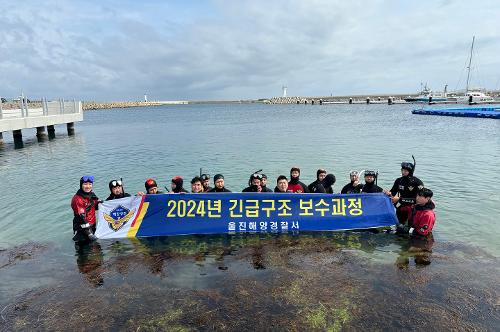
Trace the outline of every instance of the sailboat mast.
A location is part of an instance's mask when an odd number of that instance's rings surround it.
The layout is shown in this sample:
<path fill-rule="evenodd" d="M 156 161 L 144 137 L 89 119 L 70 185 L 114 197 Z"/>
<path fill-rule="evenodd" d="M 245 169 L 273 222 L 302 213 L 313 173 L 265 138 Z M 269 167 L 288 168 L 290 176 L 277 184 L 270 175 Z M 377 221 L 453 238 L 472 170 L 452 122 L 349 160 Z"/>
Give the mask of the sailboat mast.
<path fill-rule="evenodd" d="M 475 36 L 473 36 L 471 48 L 469 60 L 468 71 L 467 76 L 466 89 L 465 93 L 467 94 L 468 93 L 469 85 L 470 76 L 471 64 L 472 59 L 473 51 Z"/>

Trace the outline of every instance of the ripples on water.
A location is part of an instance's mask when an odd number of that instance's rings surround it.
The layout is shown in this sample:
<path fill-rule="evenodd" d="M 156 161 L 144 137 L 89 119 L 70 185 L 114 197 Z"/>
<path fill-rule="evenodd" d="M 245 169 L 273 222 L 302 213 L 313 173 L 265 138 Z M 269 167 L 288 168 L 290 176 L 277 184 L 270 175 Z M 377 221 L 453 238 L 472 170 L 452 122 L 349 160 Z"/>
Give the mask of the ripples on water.
<path fill-rule="evenodd" d="M 410 161 L 413 153 L 417 159 L 416 175 L 435 192 L 437 223 L 435 230 L 436 237 L 449 241 L 458 241 L 480 246 L 497 255 L 500 251 L 498 215 L 500 199 L 495 179 L 500 167 L 500 120 L 423 116 L 411 115 L 411 105 L 293 105 L 227 104 L 223 105 L 190 105 L 90 111 L 85 113 L 85 121 L 76 125 L 76 137 L 67 137 L 64 125 L 56 128 L 57 139 L 42 143 L 35 142 L 34 131 L 24 130 L 25 149 L 14 150 L 10 133 L 4 133 L 5 144 L 0 149 L 0 164 L 1 220 L 0 247 L 6 247 L 32 240 L 69 241 L 72 215 L 69 205 L 71 197 L 77 189 L 81 174 L 94 174 L 96 178 L 95 191 L 102 199 L 108 195 L 107 183 L 110 179 L 123 177 L 127 191 L 133 193 L 143 190 L 144 179 L 155 177 L 162 186 L 169 185 L 171 176 L 182 175 L 186 183 L 202 169 L 212 175 L 219 172 L 225 174 L 227 187 L 235 192 L 244 188 L 251 172 L 261 169 L 270 177 L 269 186 L 274 187 L 274 179 L 281 174 L 288 175 L 291 166 L 298 165 L 302 170 L 301 178 L 305 183 L 313 182 L 317 168 L 325 167 L 338 177 L 334 188 L 337 192 L 347 181 L 350 169 L 375 169 L 380 171 L 379 185 L 388 189 L 399 174 L 399 163 L 404 160 Z"/>

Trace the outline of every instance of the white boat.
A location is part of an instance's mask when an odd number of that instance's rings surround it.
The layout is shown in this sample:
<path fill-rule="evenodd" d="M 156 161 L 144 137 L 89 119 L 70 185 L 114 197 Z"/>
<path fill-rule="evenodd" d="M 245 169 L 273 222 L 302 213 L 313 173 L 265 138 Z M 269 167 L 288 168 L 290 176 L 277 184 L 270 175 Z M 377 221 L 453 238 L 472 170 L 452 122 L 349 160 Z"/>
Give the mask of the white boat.
<path fill-rule="evenodd" d="M 426 86 L 428 85 L 426 83 L 425 85 L 422 89 L 417 96 L 413 97 L 409 96 L 403 99 L 407 102 L 414 103 L 426 103 L 445 102 L 449 101 L 448 99 L 446 89 L 447 91 L 447 86 L 445 86 L 444 92 L 434 92 Z"/>

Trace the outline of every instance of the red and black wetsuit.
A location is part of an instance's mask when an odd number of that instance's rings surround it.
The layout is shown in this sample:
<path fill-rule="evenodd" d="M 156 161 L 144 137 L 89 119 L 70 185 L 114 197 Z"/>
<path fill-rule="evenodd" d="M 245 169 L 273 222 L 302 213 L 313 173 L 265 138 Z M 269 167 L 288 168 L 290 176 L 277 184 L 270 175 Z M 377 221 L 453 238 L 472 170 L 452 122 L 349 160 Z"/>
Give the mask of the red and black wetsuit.
<path fill-rule="evenodd" d="M 413 204 L 415 204 L 415 200 L 418 190 L 422 189 L 424 186 L 423 182 L 415 176 L 410 175 L 408 176 L 403 176 L 395 180 L 393 186 L 390 191 L 393 196 L 397 195 L 399 192 L 400 196 L 398 203 L 396 205 L 397 210 L 396 211 L 397 216 L 400 223 L 406 223 L 410 217 L 411 211 Z"/>
<path fill-rule="evenodd" d="M 288 192 L 299 193 L 308 193 L 309 191 L 306 185 L 300 181 L 299 180 L 298 176 L 297 178 L 291 178 L 291 179 L 288 184 Z"/>
<path fill-rule="evenodd" d="M 79 189 L 76 194 L 72 197 L 71 204 L 72 209 L 74 213 L 73 226 L 73 231 L 76 232 L 81 229 L 80 225 L 87 223 L 92 226 L 93 231 L 95 231 L 96 217 L 96 212 L 98 204 L 98 198 L 93 192 L 87 193 L 80 189 Z"/>
<path fill-rule="evenodd" d="M 425 236 L 431 234 L 434 226 L 436 217 L 434 211 L 435 205 L 431 199 L 427 204 L 423 205 L 416 205 L 413 207 L 409 223 L 410 227 L 414 228 L 412 235 L 416 235 Z"/>

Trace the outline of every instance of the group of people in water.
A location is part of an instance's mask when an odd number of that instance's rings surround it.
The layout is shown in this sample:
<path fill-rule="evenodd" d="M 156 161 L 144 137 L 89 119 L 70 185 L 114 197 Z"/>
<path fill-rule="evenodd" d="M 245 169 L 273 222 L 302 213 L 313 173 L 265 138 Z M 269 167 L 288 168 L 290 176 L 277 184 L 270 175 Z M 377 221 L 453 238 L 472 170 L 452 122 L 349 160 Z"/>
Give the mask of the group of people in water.
<path fill-rule="evenodd" d="M 341 194 L 361 194 L 384 193 L 390 197 L 396 209 L 396 213 L 399 223 L 397 229 L 398 233 L 424 237 L 432 236 L 432 231 L 435 221 L 434 204 L 432 200 L 433 192 L 424 186 L 423 182 L 414 175 L 415 163 L 403 162 L 401 166 L 401 177 L 397 178 L 390 190 L 385 190 L 377 185 L 377 171 L 364 170 L 364 183 L 359 182 L 360 173 L 356 171 L 350 171 L 350 181 L 341 189 Z M 249 177 L 248 186 L 241 192 L 312 193 L 335 194 L 332 187 L 336 181 L 335 175 L 327 173 L 326 169 L 317 169 L 316 180 L 307 186 L 300 179 L 300 167 L 291 167 L 289 180 L 285 175 L 278 176 L 274 190 L 268 188 L 268 177 L 260 171 L 254 173 Z M 99 201 L 93 190 L 94 176 L 83 176 L 80 180 L 80 188 L 72 198 L 71 205 L 74 213 L 73 228 L 75 241 L 95 240 L 96 211 Z M 191 193 L 230 193 L 231 191 L 226 188 L 223 174 L 216 174 L 213 178 L 213 187 L 210 186 L 210 175 L 202 174 L 191 179 Z M 110 196 L 105 200 L 111 200 L 131 196 L 124 191 L 122 180 L 111 180 L 109 184 Z M 171 179 L 171 187 L 168 193 L 189 193 L 184 187 L 184 179 L 180 176 L 176 176 Z M 150 178 L 145 181 L 145 192 L 138 192 L 137 195 L 163 194 L 155 180 Z"/>

